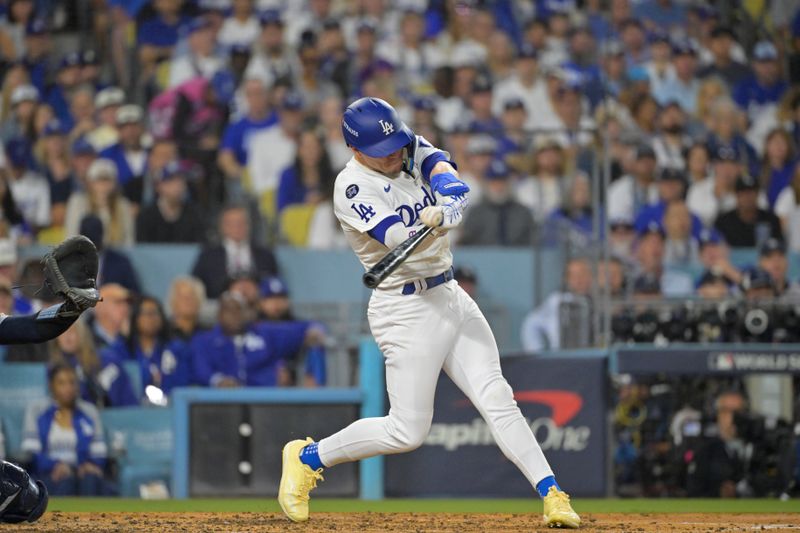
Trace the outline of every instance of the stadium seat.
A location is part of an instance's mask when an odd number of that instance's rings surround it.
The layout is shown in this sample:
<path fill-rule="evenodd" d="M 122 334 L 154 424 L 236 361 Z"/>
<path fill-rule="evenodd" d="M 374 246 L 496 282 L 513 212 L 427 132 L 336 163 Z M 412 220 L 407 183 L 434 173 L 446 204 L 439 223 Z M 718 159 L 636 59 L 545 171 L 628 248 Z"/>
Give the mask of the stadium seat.
<path fill-rule="evenodd" d="M 47 382 L 45 365 L 40 364 L 0 364 L 0 420 L 5 437 L 6 457 L 14 459 L 24 459 L 21 451 L 22 431 L 25 410 L 28 405 L 47 398 Z"/>
<path fill-rule="evenodd" d="M 280 214 L 280 227 L 281 235 L 289 245 L 301 247 L 306 245 L 308 238 L 308 234 L 310 223 L 315 211 L 316 206 L 310 205 L 292 205 L 283 209 Z"/>
<path fill-rule="evenodd" d="M 101 412 L 111 456 L 116 459 L 119 466 L 119 475 L 118 482 L 120 497 L 140 497 L 140 485 L 158 481 L 170 486 L 173 439 L 172 420 L 172 410 L 168 408 L 117 408 L 107 409 Z"/>

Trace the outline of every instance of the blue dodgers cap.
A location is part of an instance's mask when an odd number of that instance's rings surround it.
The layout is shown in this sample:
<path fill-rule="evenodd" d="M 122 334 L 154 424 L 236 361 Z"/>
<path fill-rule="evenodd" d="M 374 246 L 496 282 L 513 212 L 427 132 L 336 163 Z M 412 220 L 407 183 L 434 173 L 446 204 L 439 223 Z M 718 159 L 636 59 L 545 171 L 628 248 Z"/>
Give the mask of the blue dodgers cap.
<path fill-rule="evenodd" d="M 259 17 L 259 21 L 262 27 L 269 25 L 274 25 L 283 26 L 284 22 L 280 11 L 275 9 L 271 9 L 263 12 Z"/>
<path fill-rule="evenodd" d="M 666 237 L 665 236 L 665 231 L 661 223 L 655 220 L 652 220 L 646 224 L 638 228 L 637 227 L 638 238 L 642 238 L 648 235 L 654 234 L 658 235 L 662 238 Z"/>
<path fill-rule="evenodd" d="M 510 176 L 510 170 L 506 163 L 501 159 L 494 159 L 487 169 L 485 179 L 490 181 L 507 180 Z"/>
<path fill-rule="evenodd" d="M 63 56 L 59 64 L 59 70 L 74 67 L 80 67 L 82 64 L 81 54 L 78 52 L 70 52 Z"/>
<path fill-rule="evenodd" d="M 54 118 L 47 122 L 43 131 L 43 136 L 66 135 L 68 131 L 65 125 L 58 118 Z"/>
<path fill-rule="evenodd" d="M 786 252 L 786 248 L 785 244 L 782 240 L 775 238 L 769 238 L 763 242 L 759 248 L 759 256 L 763 257 L 771 255 L 774 253 L 780 253 L 785 256 Z"/>
<path fill-rule="evenodd" d="M 646 273 L 639 276 L 635 279 L 633 289 L 635 293 L 644 294 L 661 294 L 661 283 L 659 278 L 650 273 Z"/>
<path fill-rule="evenodd" d="M 267 277 L 261 282 L 260 289 L 261 298 L 275 297 L 273 296 L 288 296 L 288 289 L 285 283 L 279 277 Z"/>
<path fill-rule="evenodd" d="M 695 285 L 695 288 L 699 288 L 703 286 L 718 283 L 723 283 L 729 287 L 733 285 L 732 281 L 722 273 L 715 272 L 711 270 L 705 270 L 701 275 Z"/>
<path fill-rule="evenodd" d="M 198 31 L 210 28 L 212 24 L 210 20 L 206 17 L 202 16 L 199 16 L 194 18 L 183 28 L 186 34 L 190 35 Z"/>
<path fill-rule="evenodd" d="M 774 289 L 774 283 L 770 274 L 765 270 L 759 267 L 750 267 L 742 272 L 741 288 L 746 291 L 752 289 L 758 289 L 767 288 Z"/>
<path fill-rule="evenodd" d="M 305 103 L 302 94 L 296 91 L 288 91 L 285 95 L 281 103 L 281 108 L 285 109 L 298 111 L 303 109 Z"/>
<path fill-rule="evenodd" d="M 727 144 L 721 144 L 715 148 L 712 154 L 713 161 L 723 161 L 740 162 L 740 153 L 738 149 L 735 145 Z"/>
<path fill-rule="evenodd" d="M 723 244 L 724 240 L 721 235 L 716 229 L 710 228 L 705 228 L 700 231 L 698 238 L 698 244 L 701 249 L 707 245 L 714 245 Z"/>
<path fill-rule="evenodd" d="M 169 180 L 178 177 L 186 179 L 190 168 L 179 161 L 173 160 L 166 164 L 160 171 L 155 174 L 154 178 L 159 182 Z"/>
<path fill-rule="evenodd" d="M 8 141 L 5 145 L 5 154 L 10 164 L 15 167 L 26 167 L 30 159 L 30 145 L 26 139 L 16 138 Z"/>
<path fill-rule="evenodd" d="M 84 155 L 96 155 L 97 151 L 91 143 L 83 137 L 79 137 L 72 145 L 71 150 L 73 156 Z"/>
<path fill-rule="evenodd" d="M 363 97 L 350 104 L 345 110 L 342 120 L 342 131 L 346 144 L 371 157 L 385 157 L 415 142 L 415 137 L 412 131 L 401 119 L 394 108 L 390 104 L 379 98 L 371 97 Z"/>
<path fill-rule="evenodd" d="M 697 51 L 695 47 L 691 41 L 684 39 L 676 41 L 672 45 L 672 49 L 673 55 L 677 56 L 684 55 L 690 55 L 695 56 L 697 55 Z"/>
<path fill-rule="evenodd" d="M 47 26 L 45 20 L 40 18 L 34 18 L 29 20 L 26 26 L 25 31 L 26 36 L 39 36 L 47 34 Z"/>

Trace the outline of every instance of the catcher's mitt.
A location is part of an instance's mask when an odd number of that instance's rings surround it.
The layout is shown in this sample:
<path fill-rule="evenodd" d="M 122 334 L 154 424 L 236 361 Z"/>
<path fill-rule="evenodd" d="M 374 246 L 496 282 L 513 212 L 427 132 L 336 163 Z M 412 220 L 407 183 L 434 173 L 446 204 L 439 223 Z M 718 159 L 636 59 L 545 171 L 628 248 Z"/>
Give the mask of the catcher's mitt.
<path fill-rule="evenodd" d="M 95 306 L 100 299 L 95 283 L 98 269 L 98 255 L 95 245 L 86 236 L 76 236 L 67 239 L 44 256 L 42 260 L 45 279 L 44 285 L 54 293 L 63 297 L 71 304 L 68 309 L 64 309 L 59 315 L 64 316 L 81 313 L 87 309 Z"/>

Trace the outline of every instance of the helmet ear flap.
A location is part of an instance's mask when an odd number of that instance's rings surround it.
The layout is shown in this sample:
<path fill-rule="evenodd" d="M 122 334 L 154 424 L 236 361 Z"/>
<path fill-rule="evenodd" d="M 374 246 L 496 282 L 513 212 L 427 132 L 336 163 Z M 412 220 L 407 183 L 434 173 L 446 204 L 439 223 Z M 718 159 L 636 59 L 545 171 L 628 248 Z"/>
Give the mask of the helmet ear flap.
<path fill-rule="evenodd" d="M 406 173 L 413 176 L 413 170 L 415 165 L 415 161 L 416 153 L 418 146 L 418 139 L 416 135 L 412 135 L 413 139 L 409 144 L 404 147 L 404 156 L 402 170 Z"/>

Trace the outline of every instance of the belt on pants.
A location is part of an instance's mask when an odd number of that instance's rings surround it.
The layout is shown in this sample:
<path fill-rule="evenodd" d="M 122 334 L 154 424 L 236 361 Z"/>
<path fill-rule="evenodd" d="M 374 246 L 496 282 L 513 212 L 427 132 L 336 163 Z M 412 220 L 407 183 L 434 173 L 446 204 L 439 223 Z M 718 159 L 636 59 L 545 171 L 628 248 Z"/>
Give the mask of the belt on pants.
<path fill-rule="evenodd" d="M 408 295 L 415 294 L 430 289 L 454 279 L 454 270 L 452 266 L 446 271 L 438 275 L 409 282 L 404 285 L 402 289 L 402 295 Z"/>

